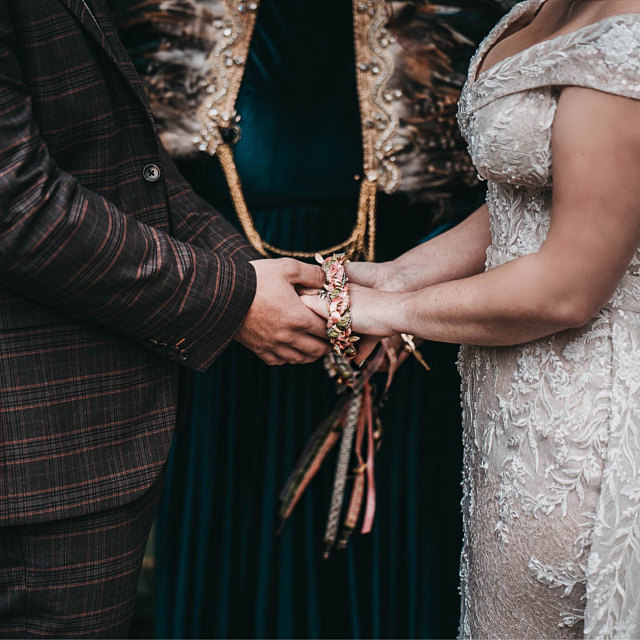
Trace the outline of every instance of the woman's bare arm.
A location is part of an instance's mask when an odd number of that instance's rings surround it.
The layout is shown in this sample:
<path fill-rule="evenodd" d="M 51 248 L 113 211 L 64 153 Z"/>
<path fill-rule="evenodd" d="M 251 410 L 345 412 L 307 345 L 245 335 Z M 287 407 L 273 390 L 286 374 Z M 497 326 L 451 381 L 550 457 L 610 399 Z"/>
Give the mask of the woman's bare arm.
<path fill-rule="evenodd" d="M 355 286 L 352 290 L 354 331 L 381 336 L 404 332 L 435 340 L 490 345 L 504 345 L 525 342 L 564 329 L 582 326 L 608 301 L 640 244 L 640 102 L 587 89 L 572 87 L 564 90 L 560 98 L 553 133 L 554 190 L 550 230 L 546 241 L 538 253 L 522 257 L 487 272 L 427 287 L 415 292 L 383 292 Z M 325 307 L 314 298 L 305 298 L 306 303 L 322 314 Z"/>
<path fill-rule="evenodd" d="M 482 272 L 484 268 L 487 247 L 490 243 L 489 220 L 487 208 L 484 204 L 469 217 L 452 229 L 414 248 L 392 261 L 379 263 L 354 262 L 347 265 L 347 276 L 354 283 L 387 291 L 413 291 L 424 288 L 433 284 L 465 277 Z"/>

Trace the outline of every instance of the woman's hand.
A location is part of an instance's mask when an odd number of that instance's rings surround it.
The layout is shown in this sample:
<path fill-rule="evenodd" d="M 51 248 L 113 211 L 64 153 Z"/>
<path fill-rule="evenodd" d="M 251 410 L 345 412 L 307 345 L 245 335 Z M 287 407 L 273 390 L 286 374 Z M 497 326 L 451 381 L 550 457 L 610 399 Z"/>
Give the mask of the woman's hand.
<path fill-rule="evenodd" d="M 377 263 L 373 262 L 348 262 L 346 266 L 346 273 L 350 282 L 365 287 L 376 289 L 383 291 L 401 291 L 403 288 L 399 270 L 395 261 Z"/>
<path fill-rule="evenodd" d="M 346 266 L 346 274 L 351 282 L 371 288 L 389 292 L 402 292 L 417 291 L 433 285 L 474 275 L 484 271 L 487 247 L 491 241 L 488 208 L 485 204 L 465 220 L 450 230 L 414 248 L 391 261 L 379 263 L 357 262 L 349 262 Z"/>
<path fill-rule="evenodd" d="M 357 355 L 354 362 L 358 366 L 362 365 L 375 349 L 381 339 L 394 334 L 385 324 L 383 310 L 380 306 L 379 296 L 385 296 L 385 293 L 350 282 L 349 287 L 351 301 L 352 331 L 362 339 L 356 344 L 357 350 Z M 322 298 L 314 291 L 300 291 L 302 302 L 319 316 L 325 319 L 329 318 L 329 306 L 326 300 Z M 373 263 L 352 263 L 357 265 L 370 266 L 378 266 Z M 353 324 L 355 316 L 359 318 L 357 325 Z M 369 319 L 365 319 L 369 313 Z"/>
<path fill-rule="evenodd" d="M 394 334 L 390 317 L 393 312 L 393 302 L 394 294 L 358 285 L 350 282 L 349 289 L 351 302 L 352 324 L 352 329 L 355 334 L 361 336 L 370 336 L 379 338 L 388 337 Z M 300 298 L 306 306 L 323 318 L 328 319 L 329 315 L 328 303 L 317 295 L 304 294 Z"/>

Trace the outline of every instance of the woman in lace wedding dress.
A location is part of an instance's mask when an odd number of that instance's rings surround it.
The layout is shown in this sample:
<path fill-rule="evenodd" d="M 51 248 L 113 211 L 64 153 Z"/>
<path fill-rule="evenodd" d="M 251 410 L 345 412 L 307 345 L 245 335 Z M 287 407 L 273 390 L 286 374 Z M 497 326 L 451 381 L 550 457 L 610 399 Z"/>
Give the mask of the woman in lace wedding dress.
<path fill-rule="evenodd" d="M 640 638 L 640 249 L 640 2 L 633 0 L 524 0 L 494 28 L 473 59 L 459 109 L 460 124 L 479 174 L 488 181 L 487 204 L 455 229 L 387 264 L 349 264 L 354 331 L 379 336 L 405 332 L 431 339 L 481 346 L 462 346 L 459 365 L 463 380 L 465 545 L 462 557 L 462 637 L 538 638 L 549 637 Z M 308 305 L 326 316 L 326 303 L 314 296 L 303 296 Z"/>

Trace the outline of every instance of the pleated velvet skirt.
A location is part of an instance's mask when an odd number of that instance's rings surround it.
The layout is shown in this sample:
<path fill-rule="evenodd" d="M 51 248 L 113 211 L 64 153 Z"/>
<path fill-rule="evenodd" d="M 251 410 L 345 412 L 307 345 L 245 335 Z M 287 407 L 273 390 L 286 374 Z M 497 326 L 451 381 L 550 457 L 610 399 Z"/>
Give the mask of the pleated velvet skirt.
<path fill-rule="evenodd" d="M 461 466 L 459 381 L 455 366 L 457 346 L 428 343 L 422 349 L 432 371 L 428 372 L 410 358 L 398 372 L 382 415 L 384 437 L 376 461 L 377 511 L 371 535 L 354 535 L 346 551 L 335 551 L 327 561 L 322 558 L 324 531 L 336 458 L 331 455 L 279 536 L 275 534 L 278 494 L 312 431 L 333 407 L 336 393 L 321 364 L 269 368 L 239 344 L 233 344 L 205 374 L 191 374 L 190 405 L 175 440 L 167 470 L 166 491 L 157 522 L 157 637 L 165 638 L 442 638 L 456 635 L 459 614 L 458 573 L 461 533 L 459 489 Z M 284 246 L 321 246 L 327 232 L 322 211 L 310 208 L 283 207 L 255 216 L 265 237 Z M 395 255 L 417 241 L 405 232 L 416 220 L 398 225 L 398 214 L 381 209 L 380 254 Z"/>

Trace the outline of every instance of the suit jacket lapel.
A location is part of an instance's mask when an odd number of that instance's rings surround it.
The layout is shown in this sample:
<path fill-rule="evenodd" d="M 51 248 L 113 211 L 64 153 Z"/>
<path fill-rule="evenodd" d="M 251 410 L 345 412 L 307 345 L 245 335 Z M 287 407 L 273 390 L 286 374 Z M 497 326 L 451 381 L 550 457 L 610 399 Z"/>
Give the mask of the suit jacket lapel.
<path fill-rule="evenodd" d="M 147 97 L 140 79 L 130 58 L 115 31 L 113 24 L 105 10 L 104 3 L 91 0 L 60 0 L 113 61 L 136 94 L 151 117 L 151 112 Z"/>

